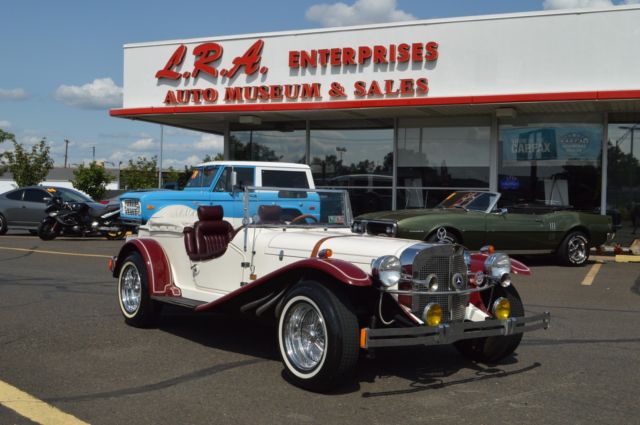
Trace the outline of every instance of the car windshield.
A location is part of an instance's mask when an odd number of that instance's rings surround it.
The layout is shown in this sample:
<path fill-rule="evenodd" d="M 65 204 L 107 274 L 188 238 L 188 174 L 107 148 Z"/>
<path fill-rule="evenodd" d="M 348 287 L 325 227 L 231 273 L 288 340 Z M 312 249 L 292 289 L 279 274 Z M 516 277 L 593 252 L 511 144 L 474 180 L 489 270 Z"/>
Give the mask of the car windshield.
<path fill-rule="evenodd" d="M 49 188 L 45 189 L 50 193 L 58 195 L 62 198 L 64 202 L 95 202 L 91 198 L 77 191 L 66 188 Z"/>
<path fill-rule="evenodd" d="M 211 183 L 217 172 L 219 168 L 219 165 L 212 166 L 202 166 L 194 168 L 190 177 L 185 187 L 188 188 L 197 188 L 210 187 Z"/>
<path fill-rule="evenodd" d="M 350 227 L 352 222 L 352 214 L 348 195 L 346 191 L 338 190 L 283 188 L 246 187 L 244 193 L 243 200 L 244 222 L 259 226 L 286 226 L 313 227 L 317 226 L 328 227 Z"/>
<path fill-rule="evenodd" d="M 436 208 L 443 208 L 450 209 L 457 208 L 474 211 L 488 212 L 489 208 L 493 206 L 497 197 L 496 193 L 482 192 L 454 192 L 436 206 Z"/>

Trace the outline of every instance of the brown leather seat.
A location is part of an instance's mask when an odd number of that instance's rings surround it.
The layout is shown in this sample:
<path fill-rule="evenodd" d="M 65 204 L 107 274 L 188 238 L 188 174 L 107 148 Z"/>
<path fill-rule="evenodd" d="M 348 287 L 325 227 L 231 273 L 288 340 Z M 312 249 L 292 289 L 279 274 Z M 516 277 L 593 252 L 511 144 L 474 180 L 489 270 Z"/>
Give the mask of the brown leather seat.
<path fill-rule="evenodd" d="M 282 224 L 282 208 L 277 205 L 260 205 L 258 209 L 258 215 L 261 223 L 266 224 Z"/>
<path fill-rule="evenodd" d="M 199 221 L 195 222 L 193 227 L 187 227 L 183 230 L 185 247 L 189 258 L 193 261 L 204 261 L 222 256 L 226 251 L 228 245 L 234 234 L 234 230 L 230 223 L 223 220 L 223 208 L 220 206 L 200 206 L 197 210 Z"/>

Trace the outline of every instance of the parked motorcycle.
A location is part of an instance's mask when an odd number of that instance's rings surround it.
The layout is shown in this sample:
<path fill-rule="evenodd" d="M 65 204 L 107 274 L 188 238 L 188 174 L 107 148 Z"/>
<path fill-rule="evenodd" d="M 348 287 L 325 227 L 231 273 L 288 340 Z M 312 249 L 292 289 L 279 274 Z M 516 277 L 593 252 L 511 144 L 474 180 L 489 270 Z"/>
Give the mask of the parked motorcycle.
<path fill-rule="evenodd" d="M 47 215 L 38 226 L 38 236 L 43 240 L 54 240 L 58 235 L 89 236 L 104 236 L 110 240 L 124 239 L 128 229 L 119 221 L 120 209 L 118 205 L 103 206 L 98 204 L 83 202 L 65 202 L 60 196 L 54 196 L 48 201 L 45 211 Z"/>

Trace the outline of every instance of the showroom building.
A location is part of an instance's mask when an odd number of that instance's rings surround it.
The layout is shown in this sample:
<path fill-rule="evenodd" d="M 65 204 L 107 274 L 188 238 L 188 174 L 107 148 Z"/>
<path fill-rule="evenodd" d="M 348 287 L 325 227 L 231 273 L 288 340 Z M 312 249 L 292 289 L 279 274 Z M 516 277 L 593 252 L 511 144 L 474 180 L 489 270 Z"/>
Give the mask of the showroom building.
<path fill-rule="evenodd" d="M 540 202 L 549 205 L 571 205 L 579 209 L 629 208 L 632 202 L 640 202 L 639 142 L 634 151 L 634 133 L 640 130 L 640 6 L 622 6 L 608 9 L 555 11 L 471 17 L 132 44 L 124 45 L 124 96 L 122 108 L 112 110 L 110 115 L 224 135 L 224 158 L 309 163 L 318 186 L 349 188 L 355 212 L 433 206 L 454 189 L 500 190 L 506 202 Z"/>

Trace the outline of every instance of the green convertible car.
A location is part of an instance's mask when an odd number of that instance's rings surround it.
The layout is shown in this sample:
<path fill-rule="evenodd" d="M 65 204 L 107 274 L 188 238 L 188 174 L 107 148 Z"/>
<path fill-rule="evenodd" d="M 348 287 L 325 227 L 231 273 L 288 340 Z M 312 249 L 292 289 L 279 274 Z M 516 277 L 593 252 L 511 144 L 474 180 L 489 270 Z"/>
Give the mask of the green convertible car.
<path fill-rule="evenodd" d="M 434 208 L 376 212 L 358 216 L 351 227 L 354 232 L 422 240 L 429 242 L 445 241 L 459 243 L 474 251 L 486 245 L 492 245 L 498 250 L 512 254 L 556 254 L 563 265 L 580 266 L 588 261 L 590 247 L 603 245 L 612 234 L 612 222 L 609 216 L 576 211 L 566 207 L 525 204 L 512 205 L 507 208 L 500 206 L 500 194 L 495 192 L 463 191 L 453 193 Z"/>

